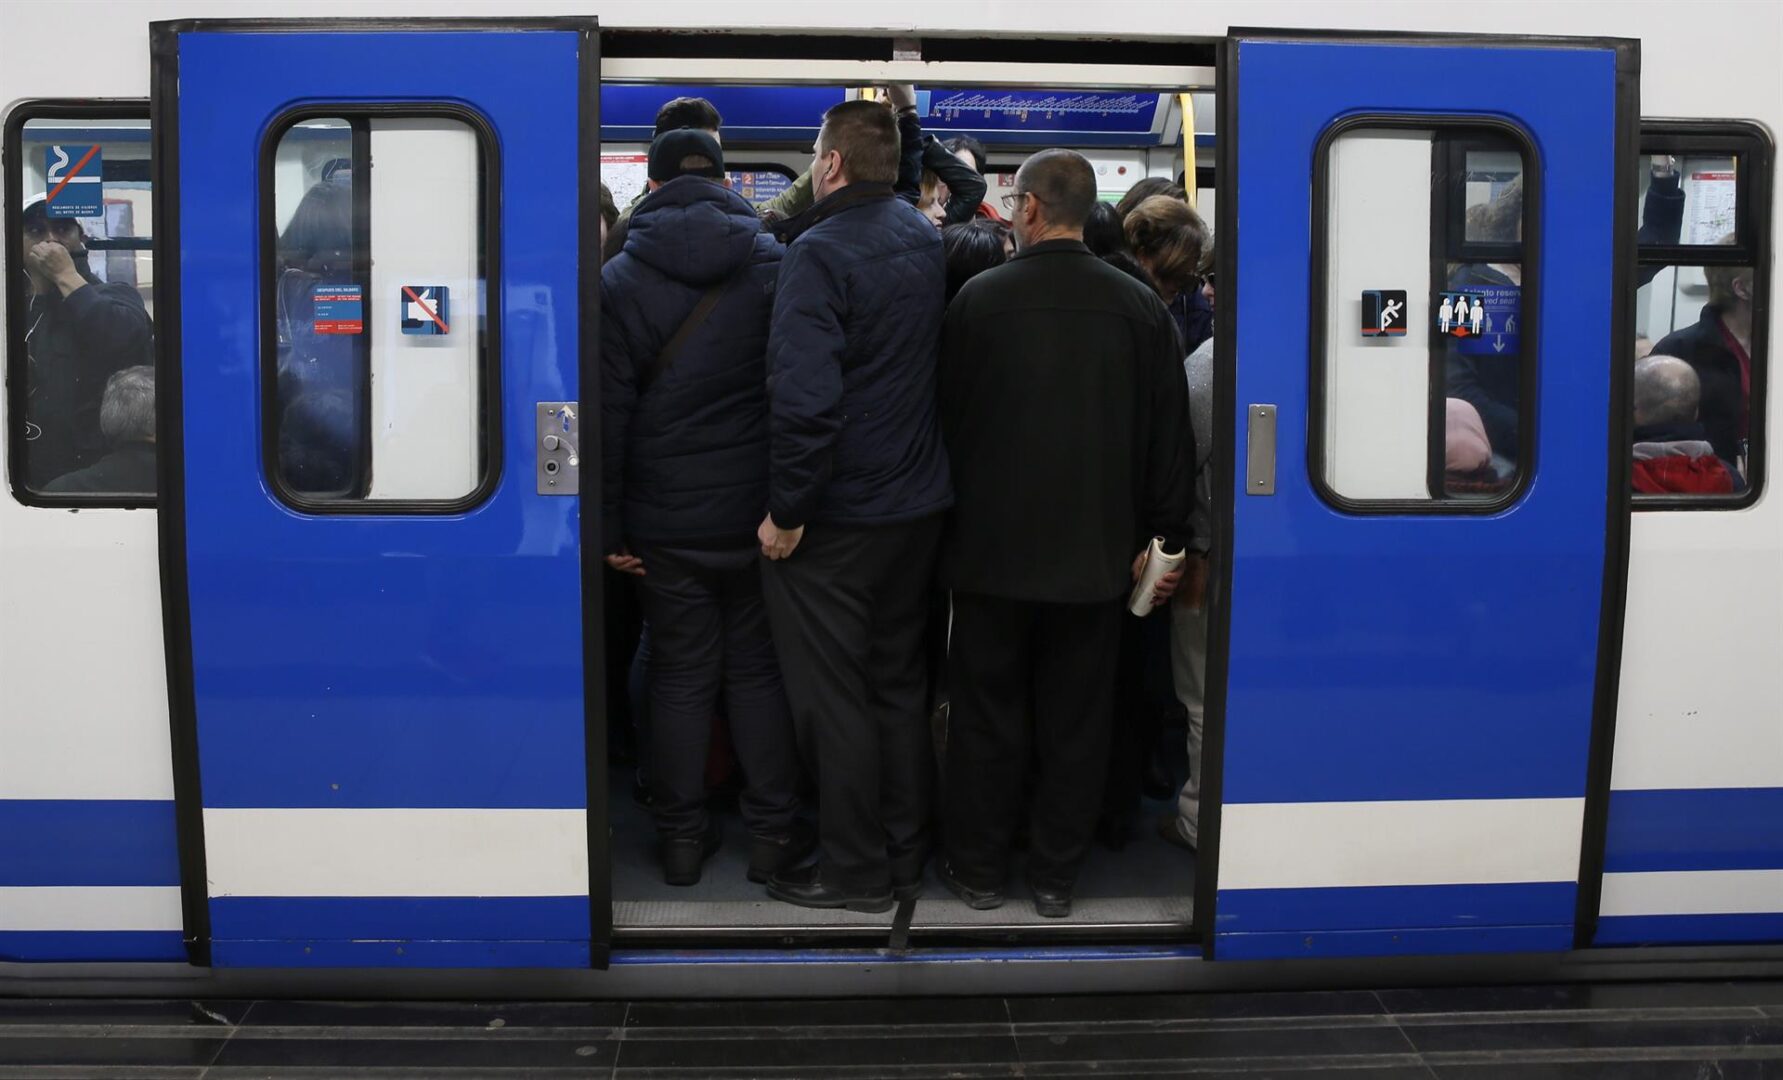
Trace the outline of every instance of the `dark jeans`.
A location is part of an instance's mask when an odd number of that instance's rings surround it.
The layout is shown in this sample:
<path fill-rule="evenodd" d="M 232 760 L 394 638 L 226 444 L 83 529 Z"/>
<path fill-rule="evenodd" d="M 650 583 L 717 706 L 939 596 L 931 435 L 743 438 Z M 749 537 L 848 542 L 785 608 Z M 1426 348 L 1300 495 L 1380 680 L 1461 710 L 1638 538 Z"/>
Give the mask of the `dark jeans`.
<path fill-rule="evenodd" d="M 649 629 L 649 656 L 651 780 L 659 833 L 666 838 L 700 836 L 706 827 L 706 768 L 711 730 L 721 691 L 745 785 L 740 801 L 741 815 L 752 833 L 772 837 L 788 832 L 797 812 L 798 766 L 789 715 L 762 598 L 759 550 L 754 547 L 724 550 L 681 549 L 634 543 L 630 549 L 644 561 L 646 575 L 640 579 L 640 596 Z"/>
<path fill-rule="evenodd" d="M 924 647 L 930 582 L 942 524 L 940 514 L 912 523 L 864 529 L 811 525 L 790 558 L 765 564 L 765 591 L 800 746 L 817 784 L 821 870 L 825 884 L 851 895 L 875 895 L 919 875 L 927 851 L 934 764 L 925 697 L 928 683 Z"/>
<path fill-rule="evenodd" d="M 1001 889 L 1006 880 L 1010 847 L 1021 815 L 1030 815 L 1028 879 L 1039 885 L 1068 891 L 1073 887 L 1098 819 L 1110 744 L 1113 679 L 1124 609 L 1122 598 L 1094 604 L 1057 604 L 1011 600 L 954 592 L 950 669 L 951 707 L 947 751 L 944 839 L 951 870 L 963 883 L 978 889 Z M 1037 764 L 1029 808 L 1023 805 L 1026 775 L 1031 760 Z"/>

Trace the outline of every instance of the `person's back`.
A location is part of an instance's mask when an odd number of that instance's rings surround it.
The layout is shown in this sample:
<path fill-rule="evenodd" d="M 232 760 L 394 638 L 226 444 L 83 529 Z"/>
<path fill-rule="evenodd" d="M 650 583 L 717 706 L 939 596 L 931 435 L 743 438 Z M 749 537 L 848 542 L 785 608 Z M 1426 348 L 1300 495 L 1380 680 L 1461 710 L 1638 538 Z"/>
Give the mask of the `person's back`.
<path fill-rule="evenodd" d="M 1022 816 L 1029 818 L 1027 874 L 1037 914 L 1068 916 L 1077 875 L 1095 827 L 1109 755 L 1124 593 L 1143 572 L 1151 534 L 1163 535 L 1167 553 L 1189 541 L 1194 461 L 1180 345 L 1172 318 L 1151 288 L 1093 255 L 1081 239 L 1097 193 L 1094 169 L 1080 153 L 1051 149 L 1032 156 L 1018 171 L 1012 209 L 1019 252 L 1011 262 L 968 281 L 947 311 L 942 360 L 942 411 L 958 496 L 943 549 L 943 582 L 951 589 L 950 695 L 942 882 L 973 909 L 1003 904 L 1012 836 Z M 1168 598 L 1182 578 L 1179 570 L 1167 570 L 1152 587 L 1151 602 Z"/>
<path fill-rule="evenodd" d="M 723 150 L 710 132 L 678 127 L 653 139 L 648 158 L 649 195 L 635 208 L 619 252 L 602 267 L 602 416 L 604 549 L 609 567 L 638 576 L 638 596 L 649 631 L 650 779 L 664 880 L 670 885 L 696 885 L 721 836 L 706 807 L 705 770 L 714 715 L 721 699 L 746 783 L 738 805 L 751 835 L 748 878 L 757 882 L 805 857 L 812 839 L 797 823 L 798 767 L 787 708 L 767 621 L 754 527 L 767 497 L 767 418 L 764 354 L 780 251 L 747 202 L 723 185 Z"/>
<path fill-rule="evenodd" d="M 1133 555 L 1156 524 L 1140 519 L 1141 484 L 1152 469 L 1182 474 L 1170 483 L 1188 490 L 1188 465 L 1150 461 L 1149 401 L 1166 394 L 1183 401 L 1183 379 L 1172 320 L 1154 292 L 1073 242 L 1049 240 L 969 282 L 947 312 L 943 382 L 944 429 L 954 467 L 957 501 L 943 556 L 943 579 L 950 587 L 1007 598 L 1063 602 L 1102 601 L 1123 591 Z"/>
<path fill-rule="evenodd" d="M 603 267 L 603 436 L 608 538 L 624 535 L 661 542 L 718 541 L 749 544 L 766 503 L 767 449 L 766 340 L 781 249 L 743 198 L 717 182 L 686 175 L 660 187 L 633 211 L 623 249 Z M 658 371 L 657 357 L 710 288 L 725 286 L 700 326 L 686 336 L 667 368 Z"/>
<path fill-rule="evenodd" d="M 880 912 L 919 892 L 927 852 L 932 758 L 925 704 L 926 593 L 951 489 L 935 405 L 937 351 L 946 277 L 940 234 L 918 211 L 893 194 L 900 170 L 901 129 L 889 110 L 877 102 L 855 100 L 828 109 L 813 151 L 813 207 L 783 228 L 792 237 L 782 263 L 769 342 L 771 439 L 768 514 L 758 528 L 767 604 L 800 744 L 817 775 L 820 835 L 818 861 L 770 877 L 768 895 L 800 906 Z"/>
<path fill-rule="evenodd" d="M 776 402 L 774 517 L 783 524 L 816 521 L 847 525 L 895 524 L 944 510 L 950 498 L 946 463 L 935 410 L 935 382 L 946 277 L 941 235 L 915 208 L 890 194 L 856 185 L 788 245 L 780 279 L 770 351 L 770 389 Z M 812 442 L 830 443 L 825 470 L 807 452 Z"/>

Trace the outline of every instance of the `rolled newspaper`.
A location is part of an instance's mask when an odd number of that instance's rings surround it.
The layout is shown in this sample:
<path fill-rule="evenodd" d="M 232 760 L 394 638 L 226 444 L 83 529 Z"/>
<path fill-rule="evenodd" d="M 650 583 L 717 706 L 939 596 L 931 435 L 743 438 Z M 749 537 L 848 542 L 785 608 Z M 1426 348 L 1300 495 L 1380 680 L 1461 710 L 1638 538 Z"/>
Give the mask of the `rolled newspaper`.
<path fill-rule="evenodd" d="M 1149 615 L 1154 608 L 1153 595 L 1158 581 L 1167 574 L 1181 565 L 1186 556 L 1186 550 L 1171 554 L 1165 553 L 1163 537 L 1154 537 L 1147 552 L 1147 558 L 1129 599 L 1129 610 L 1133 615 L 1143 617 Z"/>

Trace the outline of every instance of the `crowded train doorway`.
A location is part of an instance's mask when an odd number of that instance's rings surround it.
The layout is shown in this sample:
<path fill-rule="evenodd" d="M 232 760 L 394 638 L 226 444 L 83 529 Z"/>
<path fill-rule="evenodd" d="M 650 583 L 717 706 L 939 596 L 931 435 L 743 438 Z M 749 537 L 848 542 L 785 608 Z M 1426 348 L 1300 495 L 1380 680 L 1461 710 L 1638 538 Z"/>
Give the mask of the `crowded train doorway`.
<path fill-rule="evenodd" d="M 1202 288 L 1213 246 L 1204 240 L 1193 265 L 1173 265 L 1155 278 L 1138 264 L 1122 229 L 1122 215 L 1151 195 L 1189 206 L 1211 239 L 1215 103 L 1212 45 L 1144 46 L 1117 56 L 1110 43 L 1056 43 L 1024 54 L 998 42 L 924 41 L 921 60 L 863 61 L 826 42 L 720 36 L 699 43 L 715 53 L 688 60 L 686 38 L 623 33 L 604 35 L 600 116 L 602 199 L 610 199 L 607 257 L 622 250 L 631 213 L 647 193 L 648 153 L 661 111 L 669 127 L 719 125 L 726 179 L 770 224 L 805 207 L 813 144 L 826 110 L 849 99 L 880 99 L 893 109 L 906 93 L 924 134 L 940 145 L 925 158 L 918 208 L 941 230 L 949 257 L 949 298 L 969 275 L 1006 259 L 1016 170 L 1031 154 L 1054 147 L 1080 151 L 1095 167 L 1099 203 L 1088 238 L 1093 249 L 1156 285 L 1191 341 L 1184 354 L 1211 337 L 1211 312 Z M 679 943 L 720 939 L 849 944 L 1004 942 L 1030 936 L 1187 943 L 1192 935 L 1197 858 L 1179 823 L 1178 804 L 1189 776 L 1187 716 L 1172 679 L 1168 612 L 1134 620 L 1118 672 L 1116 731 L 1101 815 L 1068 918 L 1042 918 L 1022 885 L 1026 827 L 1017 832 L 1006 904 L 979 911 L 958 900 L 927 867 L 917 896 L 904 895 L 888 913 L 809 909 L 771 899 L 751 871 L 744 774 L 723 707 L 712 716 L 705 770 L 709 812 L 723 839 L 692 885 L 667 883 L 653 808 L 650 667 L 652 633 L 638 605 L 633 579 L 608 569 L 605 618 L 613 918 L 614 941 Z M 945 771 L 949 706 L 944 658 L 948 620 L 945 594 L 932 597 L 926 709 L 932 753 Z M 793 60 L 768 53 L 789 43 L 825 54 Z"/>

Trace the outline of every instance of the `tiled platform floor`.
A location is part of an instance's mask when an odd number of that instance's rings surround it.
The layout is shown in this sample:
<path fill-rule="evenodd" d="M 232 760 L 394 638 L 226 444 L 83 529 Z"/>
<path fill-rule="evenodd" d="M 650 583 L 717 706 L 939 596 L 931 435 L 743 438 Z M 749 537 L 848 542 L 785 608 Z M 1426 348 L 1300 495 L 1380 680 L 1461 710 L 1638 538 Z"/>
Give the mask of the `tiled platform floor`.
<path fill-rule="evenodd" d="M 1750 1080 L 1783 1076 L 1783 982 L 1721 982 L 1282 993 L 749 1002 L 429 1003 L 103 1001 L 0 999 L 0 1078 L 111 1077 L 222 1080 L 226 1078 L 717 1077 L 1117 1077 L 1172 1076 L 1451 1078 L 1567 1078 Z"/>

